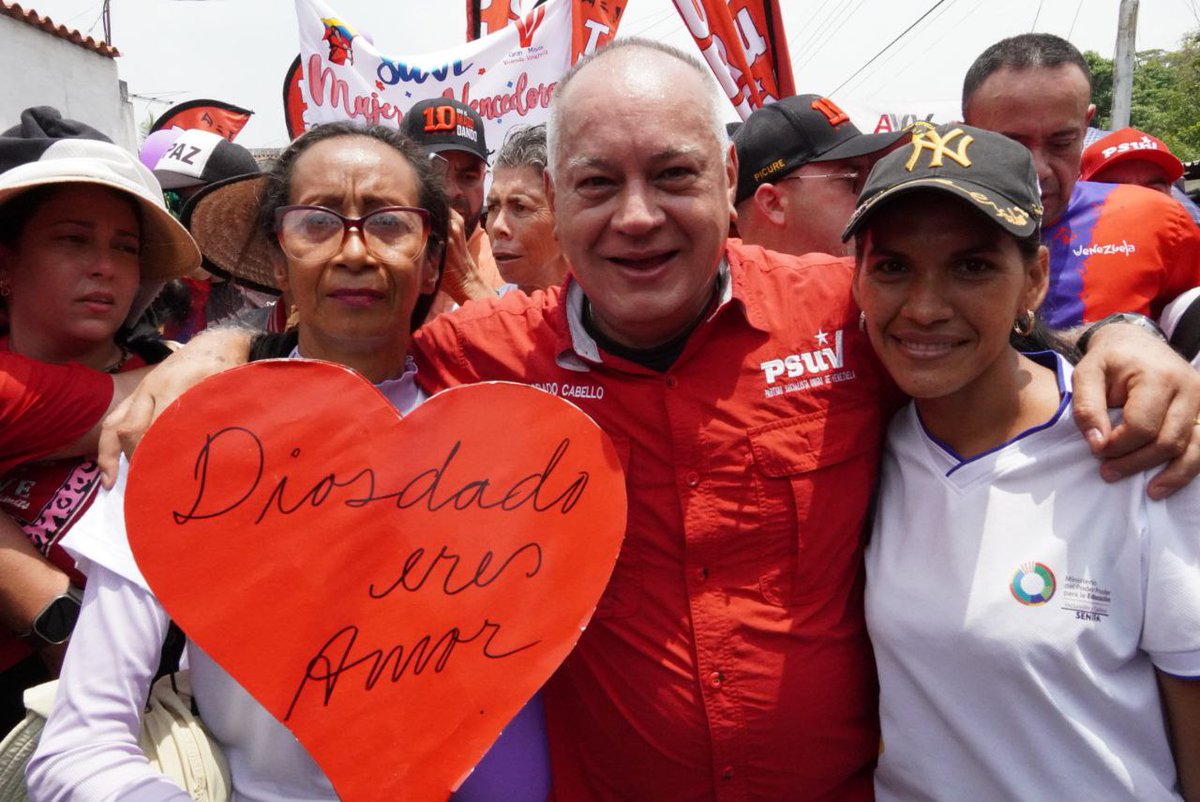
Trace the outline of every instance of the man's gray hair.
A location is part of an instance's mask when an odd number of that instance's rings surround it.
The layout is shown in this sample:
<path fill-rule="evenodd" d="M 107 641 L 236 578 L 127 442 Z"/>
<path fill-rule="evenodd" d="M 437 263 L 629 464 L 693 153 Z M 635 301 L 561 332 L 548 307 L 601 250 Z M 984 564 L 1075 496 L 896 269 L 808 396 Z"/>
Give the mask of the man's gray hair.
<path fill-rule="evenodd" d="M 727 148 L 730 140 L 721 114 L 722 105 L 728 102 L 719 92 L 715 80 L 707 66 L 694 57 L 674 47 L 658 41 L 639 37 L 630 37 L 615 40 L 579 60 L 556 84 L 553 92 L 547 127 L 547 148 L 551 166 L 557 164 L 564 154 L 559 153 L 558 142 L 561 129 L 561 111 L 567 91 L 575 76 L 594 62 L 616 56 L 643 58 L 657 54 L 665 55 L 682 63 L 695 71 L 708 88 L 704 96 L 694 100 L 705 103 L 710 129 L 722 149 Z"/>
<path fill-rule="evenodd" d="M 541 175 L 547 166 L 547 127 L 545 123 L 529 126 L 517 126 L 510 130 L 494 161 L 493 169 L 506 167 L 511 168 L 529 167 Z"/>

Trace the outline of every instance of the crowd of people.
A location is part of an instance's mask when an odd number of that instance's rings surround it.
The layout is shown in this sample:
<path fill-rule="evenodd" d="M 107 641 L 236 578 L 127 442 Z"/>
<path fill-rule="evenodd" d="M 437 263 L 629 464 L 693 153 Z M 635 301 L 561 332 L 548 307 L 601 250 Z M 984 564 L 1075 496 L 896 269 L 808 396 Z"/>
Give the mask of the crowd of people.
<path fill-rule="evenodd" d="M 611 580 L 576 648 L 456 793 L 459 799 L 798 800 L 1081 798 L 1200 801 L 1200 489 L 1200 378 L 1190 363 L 1194 291 L 1200 292 L 1200 229 L 1172 191 L 1182 166 L 1157 138 L 1119 130 L 1085 147 L 1094 110 L 1087 62 L 1066 40 L 1035 33 L 997 42 L 964 77 L 963 122 L 868 136 L 829 98 L 799 94 L 757 110 L 729 137 L 707 67 L 660 42 L 622 38 L 582 59 L 557 83 L 547 125 L 513 130 L 491 162 L 479 114 L 450 98 L 420 102 L 394 128 L 321 125 L 293 141 L 268 172 L 222 176 L 192 193 L 174 220 L 152 171 L 83 125 L 43 112 L 0 137 L 0 198 L 0 599 L 3 730 L 20 718 L 23 688 L 59 675 L 58 697 L 26 776 L 31 800 L 192 799 L 149 765 L 138 747 L 138 715 L 159 664 L 170 621 L 134 562 L 121 516 L 125 460 L 157 412 L 206 375 L 260 357 L 319 358 L 353 367 L 403 412 L 449 386 L 497 379 L 558 388 L 606 430 L 621 457 L 629 497 L 626 536 Z M 187 654 L 198 710 L 228 759 L 233 800 L 336 800 L 335 790 L 301 745 L 193 642 Z M 171 355 L 136 325 L 161 282 L 196 271 L 202 256 L 208 271 L 279 295 L 275 309 L 249 326 L 209 327 Z"/>

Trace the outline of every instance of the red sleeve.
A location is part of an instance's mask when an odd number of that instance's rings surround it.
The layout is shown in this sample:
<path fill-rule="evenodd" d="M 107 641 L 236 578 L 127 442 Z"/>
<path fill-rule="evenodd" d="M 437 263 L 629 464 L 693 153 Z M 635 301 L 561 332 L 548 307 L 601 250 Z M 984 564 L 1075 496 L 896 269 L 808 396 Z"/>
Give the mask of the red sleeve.
<path fill-rule="evenodd" d="M 95 426 L 106 412 L 113 396 L 113 381 L 107 374 L 74 364 L 62 365 L 49 364 L 0 350 L 0 476 L 21 463 L 42 458 L 74 442 Z"/>
<path fill-rule="evenodd" d="M 1174 235 L 1170 255 L 1165 261 L 1166 277 L 1164 290 L 1152 304 L 1153 315 L 1157 318 L 1168 303 L 1189 290 L 1200 285 L 1200 230 L 1182 205 L 1170 198 L 1171 205 L 1170 214 L 1164 226 L 1170 225 L 1170 232 Z"/>
<path fill-rule="evenodd" d="M 433 394 L 448 387 L 480 381 L 463 355 L 457 328 L 454 324 L 454 313 L 447 313 L 438 316 L 423 326 L 413 335 L 412 348 L 418 368 L 417 381 L 426 392 Z"/>

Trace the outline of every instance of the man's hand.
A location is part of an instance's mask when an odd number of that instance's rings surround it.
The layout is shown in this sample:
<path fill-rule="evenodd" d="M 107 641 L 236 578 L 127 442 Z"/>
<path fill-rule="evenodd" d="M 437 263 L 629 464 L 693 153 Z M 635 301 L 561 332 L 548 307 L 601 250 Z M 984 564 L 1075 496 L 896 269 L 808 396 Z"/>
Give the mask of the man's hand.
<path fill-rule="evenodd" d="M 187 390 L 207 377 L 247 361 L 253 332 L 244 329 L 222 328 L 203 332 L 151 371 L 138 386 L 136 390 L 107 416 L 100 436 L 98 462 L 102 472 L 101 481 L 106 488 L 111 488 L 116 479 L 121 452 L 130 455 L 150 425 L 165 408 Z"/>
<path fill-rule="evenodd" d="M 462 304 L 469 300 L 479 298 L 494 297 L 499 287 L 490 286 L 480 271 L 468 247 L 464 221 L 461 215 L 451 208 L 448 238 L 446 246 L 446 256 L 440 288 L 457 303 Z"/>
<path fill-rule="evenodd" d="M 1153 478 L 1147 491 L 1152 498 L 1164 498 L 1190 482 L 1200 471 L 1200 426 L 1196 425 L 1200 408 L 1200 374 L 1155 336 L 1130 325 L 1112 324 L 1097 330 L 1089 345 L 1089 353 L 1080 361 L 1073 378 L 1075 420 L 1097 456 L 1102 457 L 1101 474 L 1106 481 L 1115 481 L 1130 474 L 1166 464 L 1166 468 Z M 1112 428 L 1107 413 L 1108 407 L 1123 407 L 1123 423 Z"/>

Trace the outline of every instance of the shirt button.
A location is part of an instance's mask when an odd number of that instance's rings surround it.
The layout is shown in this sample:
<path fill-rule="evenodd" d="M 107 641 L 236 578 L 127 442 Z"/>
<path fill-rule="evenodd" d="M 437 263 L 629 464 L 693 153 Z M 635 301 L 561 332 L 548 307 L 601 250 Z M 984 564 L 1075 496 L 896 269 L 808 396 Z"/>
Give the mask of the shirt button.
<path fill-rule="evenodd" d="M 671 388 L 675 388 L 678 384 L 676 377 L 672 376 L 668 376 L 666 379 L 666 383 L 667 387 Z"/>
<path fill-rule="evenodd" d="M 711 672 L 709 679 L 710 685 L 715 688 L 721 687 L 725 679 L 725 675 L 721 672 Z"/>
<path fill-rule="evenodd" d="M 729 780 L 733 779 L 734 771 L 732 766 L 726 766 L 722 771 L 721 778 L 724 780 Z"/>
<path fill-rule="evenodd" d="M 709 573 L 708 569 L 705 567 L 701 567 L 695 570 L 695 574 L 698 580 L 702 582 L 707 580 Z"/>
<path fill-rule="evenodd" d="M 694 488 L 700 483 L 700 478 L 698 473 L 694 471 L 691 471 L 686 474 L 685 479 L 687 486 Z"/>

